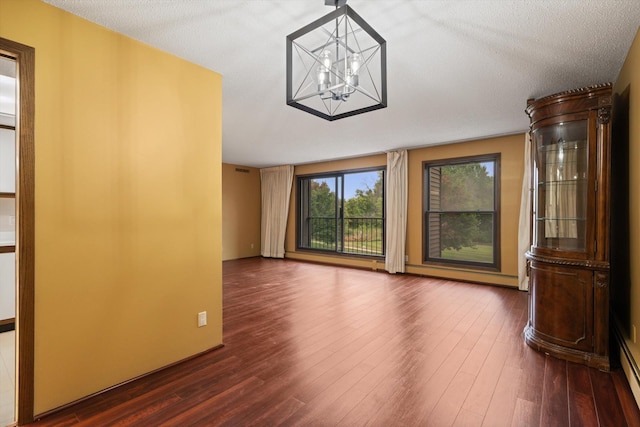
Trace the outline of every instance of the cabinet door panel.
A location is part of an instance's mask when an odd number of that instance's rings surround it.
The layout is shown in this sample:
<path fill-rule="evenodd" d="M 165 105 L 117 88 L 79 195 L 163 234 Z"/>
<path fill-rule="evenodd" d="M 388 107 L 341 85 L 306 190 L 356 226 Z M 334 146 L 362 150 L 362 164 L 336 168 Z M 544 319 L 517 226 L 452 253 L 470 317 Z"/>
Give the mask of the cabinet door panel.
<path fill-rule="evenodd" d="M 574 268 L 556 267 L 538 263 L 532 263 L 531 270 L 531 305 L 538 308 L 530 311 L 531 323 L 537 334 L 551 343 L 580 350 L 592 351 L 593 345 L 593 314 L 592 271 Z"/>

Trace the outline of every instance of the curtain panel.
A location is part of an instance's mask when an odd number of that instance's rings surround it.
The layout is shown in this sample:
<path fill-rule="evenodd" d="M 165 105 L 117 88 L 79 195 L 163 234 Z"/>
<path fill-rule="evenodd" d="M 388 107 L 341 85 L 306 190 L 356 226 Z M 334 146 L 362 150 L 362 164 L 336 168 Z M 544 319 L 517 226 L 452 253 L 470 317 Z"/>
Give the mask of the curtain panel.
<path fill-rule="evenodd" d="M 289 165 L 260 169 L 261 185 L 261 254 L 263 257 L 284 258 L 285 250 L 285 237 L 289 207 L 290 197 L 294 173 L 294 167 Z"/>
<path fill-rule="evenodd" d="M 387 153 L 386 194 L 386 229 L 385 268 L 390 273 L 405 273 L 406 234 L 408 190 L 407 150 L 399 150 Z"/>
<path fill-rule="evenodd" d="M 526 269 L 526 262 L 525 253 L 530 249 L 531 241 L 531 198 L 533 189 L 531 187 L 531 146 L 530 133 L 525 133 L 524 162 L 524 169 L 521 194 L 521 200 L 519 220 L 518 241 L 518 286 L 520 290 L 528 290 L 529 284 Z"/>

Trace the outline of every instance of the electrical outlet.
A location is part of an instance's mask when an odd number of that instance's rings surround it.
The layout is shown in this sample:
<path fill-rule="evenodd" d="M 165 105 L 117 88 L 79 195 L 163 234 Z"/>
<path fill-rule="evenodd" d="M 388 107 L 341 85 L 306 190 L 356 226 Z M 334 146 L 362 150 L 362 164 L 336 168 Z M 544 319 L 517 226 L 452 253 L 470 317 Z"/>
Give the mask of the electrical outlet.
<path fill-rule="evenodd" d="M 250 246 L 252 250 L 254 247 L 254 243 L 251 243 Z"/>
<path fill-rule="evenodd" d="M 207 312 L 205 311 L 198 313 L 198 327 L 202 327 L 207 325 Z"/>

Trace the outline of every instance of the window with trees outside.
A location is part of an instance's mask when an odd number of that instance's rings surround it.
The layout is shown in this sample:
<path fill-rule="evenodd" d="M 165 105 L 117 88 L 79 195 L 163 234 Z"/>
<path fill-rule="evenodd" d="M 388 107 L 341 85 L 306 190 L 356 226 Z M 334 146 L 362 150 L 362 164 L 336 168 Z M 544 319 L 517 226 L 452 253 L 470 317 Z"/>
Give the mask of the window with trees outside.
<path fill-rule="evenodd" d="M 499 268 L 499 154 L 424 163 L 424 261 Z"/>
<path fill-rule="evenodd" d="M 298 197 L 297 232 L 297 248 L 348 254 L 372 256 L 383 256 L 385 236 L 384 205 L 384 169 L 379 168 L 374 170 L 364 170 L 330 173 L 319 175 L 298 177 L 297 184 Z"/>

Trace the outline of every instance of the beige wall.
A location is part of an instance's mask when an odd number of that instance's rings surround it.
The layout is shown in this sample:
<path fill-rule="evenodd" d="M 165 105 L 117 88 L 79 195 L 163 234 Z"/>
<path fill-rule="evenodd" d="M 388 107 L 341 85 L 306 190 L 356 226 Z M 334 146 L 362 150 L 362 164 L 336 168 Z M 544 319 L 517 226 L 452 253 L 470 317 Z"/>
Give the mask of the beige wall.
<path fill-rule="evenodd" d="M 625 308 L 624 319 L 614 312 L 615 319 L 626 322 L 620 328 L 625 335 L 624 339 L 631 357 L 636 363 L 640 363 L 640 344 L 635 342 L 630 332 L 635 327 L 640 328 L 640 262 L 640 211 L 640 169 L 634 165 L 640 164 L 640 30 L 637 34 L 614 86 L 614 94 L 618 95 L 630 88 L 629 107 L 629 189 L 629 201 L 630 271 L 630 284 L 622 283 L 611 283 L 612 287 L 619 286 L 630 287 L 624 298 L 628 300 L 618 302 L 622 304 L 628 303 L 629 313 Z M 623 356 L 623 363 L 631 386 L 637 401 L 640 402 L 640 386 L 631 371 Z M 618 289 L 613 288 L 611 292 L 617 293 Z M 615 139 L 612 144 L 616 144 Z"/>
<path fill-rule="evenodd" d="M 222 164 L 222 197 L 223 201 L 222 224 L 223 229 L 222 234 L 222 259 L 227 260 L 259 256 L 261 239 L 261 194 L 260 169 L 230 164 Z"/>
<path fill-rule="evenodd" d="M 35 48 L 35 160 L 35 413 L 40 413 L 211 348 L 222 343 L 221 248 L 221 76 L 35 0 L 1 0 L 0 5 L 0 36 Z M 209 326 L 197 329 L 197 312 L 208 311 Z"/>
<path fill-rule="evenodd" d="M 408 170 L 409 175 L 407 237 L 407 254 L 409 258 L 406 272 L 419 274 L 517 287 L 517 235 L 521 188 L 524 163 L 524 134 L 410 150 Z M 454 268 L 422 264 L 422 196 L 423 188 L 422 163 L 426 161 L 485 154 L 500 153 L 501 157 L 501 242 L 501 268 L 499 272 L 491 272 L 480 270 Z M 295 238 L 295 216 L 296 196 L 294 182 L 287 230 L 286 247 L 287 257 L 291 258 L 376 269 L 384 269 L 384 260 L 380 260 L 319 255 L 296 251 Z M 325 162 L 296 166 L 294 174 L 299 175 L 386 165 L 386 154 L 329 162 Z"/>

